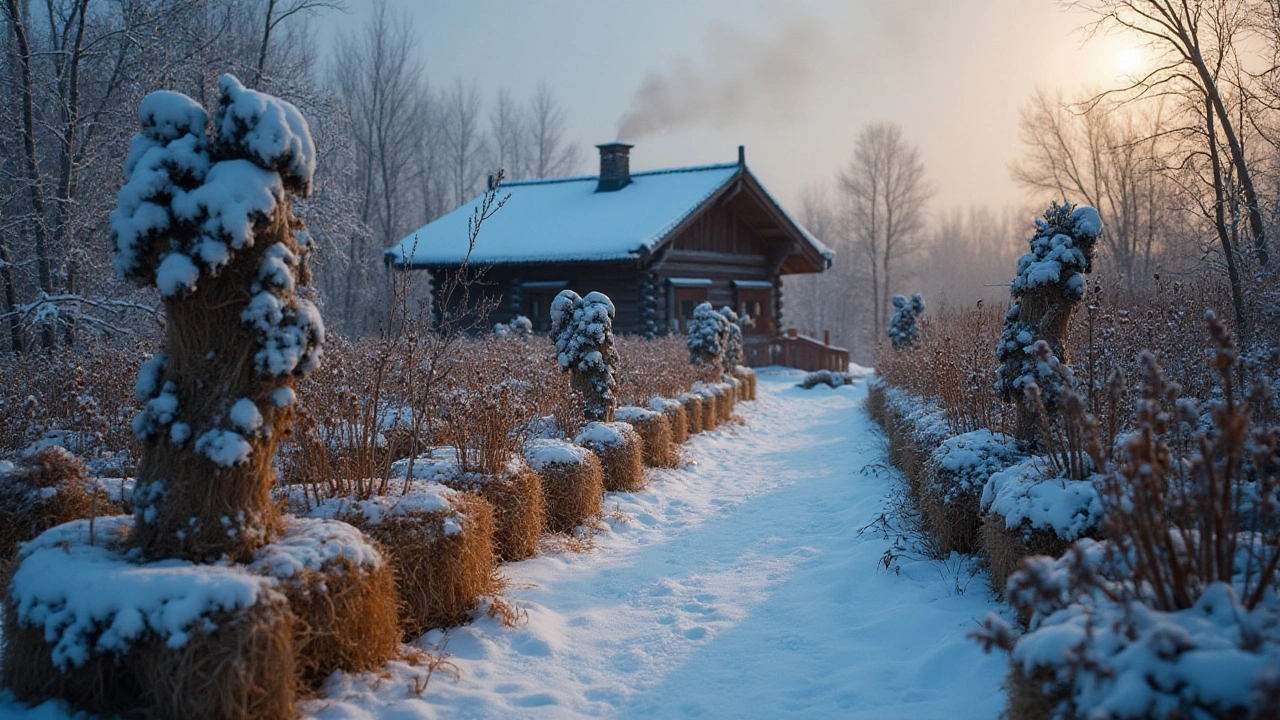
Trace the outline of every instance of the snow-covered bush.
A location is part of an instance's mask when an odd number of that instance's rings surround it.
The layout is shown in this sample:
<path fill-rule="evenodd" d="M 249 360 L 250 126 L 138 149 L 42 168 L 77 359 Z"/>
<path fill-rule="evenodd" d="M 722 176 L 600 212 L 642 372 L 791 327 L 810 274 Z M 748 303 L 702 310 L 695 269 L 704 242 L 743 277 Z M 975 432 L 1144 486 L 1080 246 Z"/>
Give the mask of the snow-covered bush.
<path fill-rule="evenodd" d="M 949 437 L 931 454 L 931 461 L 945 474 L 948 481 L 946 487 L 938 489 L 944 502 L 952 503 L 964 496 L 980 497 L 988 481 L 993 475 L 1004 470 L 1014 463 L 1019 456 L 1015 442 L 1009 438 L 984 428 L 979 430 Z"/>
<path fill-rule="evenodd" d="M 493 326 L 493 335 L 500 337 L 511 337 L 526 340 L 533 335 L 533 328 L 531 320 L 527 317 L 522 315 L 517 315 L 508 323 L 498 323 Z"/>
<path fill-rule="evenodd" d="M 138 523 L 132 539 L 149 556 L 194 559 L 245 558 L 268 539 L 277 512 L 268 495 L 274 477 L 269 467 L 277 439 L 285 434 L 292 416 L 293 384 L 318 366 L 325 330 L 317 308 L 307 298 L 309 244 L 299 241 L 300 221 L 292 214 L 290 195 L 305 196 L 310 190 L 316 155 L 305 120 L 292 104 L 242 86 L 233 76 L 223 75 L 212 123 L 201 105 L 179 93 L 155 92 L 143 99 L 139 113 L 142 131 L 134 140 L 124 166 L 127 179 L 110 220 L 118 275 L 159 289 L 168 317 L 166 348 L 140 371 L 136 394 L 145 407 L 134 421 L 135 434 L 144 445 L 136 504 Z"/>
<path fill-rule="evenodd" d="M 1069 322 L 1076 307 L 1084 297 L 1086 284 L 1082 274 L 1091 272 L 1096 243 L 1102 232 L 1102 225 L 1096 210 L 1086 206 L 1077 207 L 1055 202 L 1036 223 L 1036 234 L 1028 240 L 1031 251 L 1020 258 L 1010 292 L 1013 303 L 1006 315 L 1004 328 L 997 346 L 997 356 L 1002 364 L 997 371 L 996 388 L 1004 401 L 1017 403 L 1019 408 L 1017 434 L 1020 441 L 1035 441 L 1035 415 L 1025 402 L 1025 390 L 1033 384 L 1038 386 L 1045 411 L 1057 413 L 1063 384 L 1056 380 L 1065 376 L 1052 367 L 1053 363 L 1069 364 L 1066 343 Z M 1052 362 L 1034 348 L 1038 341 L 1046 343 Z"/>
<path fill-rule="evenodd" d="M 826 385 L 832 388 L 837 388 L 852 384 L 855 378 L 851 373 L 825 370 L 809 372 L 797 386 L 806 389 L 811 389 L 819 385 Z"/>
<path fill-rule="evenodd" d="M 904 295 L 893 295 L 892 302 L 895 309 L 888 326 L 887 333 L 895 350 L 904 350 L 914 345 L 920 333 L 917 323 L 918 317 L 925 311 L 925 304 L 921 294 L 915 292 L 909 301 Z"/>
<path fill-rule="evenodd" d="M 552 334 L 560 367 L 572 373 L 572 385 L 583 395 L 585 419 L 594 422 L 611 422 L 616 404 L 614 393 L 617 386 L 614 369 L 618 361 L 612 330 L 615 308 L 611 300 L 600 292 L 591 292 L 584 298 L 569 290 L 562 290 L 551 305 Z"/>
<path fill-rule="evenodd" d="M 688 325 L 688 334 L 687 345 L 692 363 L 713 370 L 719 369 L 728 343 L 731 323 L 721 312 L 715 310 L 709 302 L 703 302 L 695 308 L 693 316 Z"/>
<path fill-rule="evenodd" d="M 728 323 L 722 359 L 722 367 L 724 372 L 728 374 L 741 364 L 743 356 L 743 330 L 737 313 L 726 305 L 718 312 Z"/>
<path fill-rule="evenodd" d="M 1097 480 L 1106 543 L 1081 540 L 1060 558 L 1031 558 L 1007 583 L 1008 599 L 1031 619 L 1030 632 L 1016 639 L 1002 621 L 990 615 L 975 635 L 984 645 L 1009 650 L 1013 665 L 1011 703 L 1033 702 L 1060 717 L 1152 718 L 1275 717 L 1280 708 L 1280 517 L 1276 500 L 1280 481 L 1280 430 L 1263 410 L 1269 401 L 1269 380 L 1260 376 L 1246 399 L 1235 388 L 1237 349 L 1222 323 L 1210 314 L 1207 323 L 1213 344 L 1209 365 L 1220 381 L 1219 400 L 1208 413 L 1212 427 L 1205 430 L 1198 404 L 1180 399 L 1180 388 L 1166 381 L 1154 356 L 1144 353 L 1136 431 L 1124 436 L 1119 464 Z"/>

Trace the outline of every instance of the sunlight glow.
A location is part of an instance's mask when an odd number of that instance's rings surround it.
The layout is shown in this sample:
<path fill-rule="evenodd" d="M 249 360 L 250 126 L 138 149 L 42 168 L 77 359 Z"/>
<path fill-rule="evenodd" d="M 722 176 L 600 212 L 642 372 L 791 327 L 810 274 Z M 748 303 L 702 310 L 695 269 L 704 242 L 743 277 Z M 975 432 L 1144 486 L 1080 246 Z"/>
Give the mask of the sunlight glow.
<path fill-rule="evenodd" d="M 1130 46 L 1121 48 L 1115 53 L 1113 60 L 1114 68 L 1117 74 L 1124 76 L 1134 75 L 1143 67 L 1145 58 L 1143 52 L 1140 48 Z"/>

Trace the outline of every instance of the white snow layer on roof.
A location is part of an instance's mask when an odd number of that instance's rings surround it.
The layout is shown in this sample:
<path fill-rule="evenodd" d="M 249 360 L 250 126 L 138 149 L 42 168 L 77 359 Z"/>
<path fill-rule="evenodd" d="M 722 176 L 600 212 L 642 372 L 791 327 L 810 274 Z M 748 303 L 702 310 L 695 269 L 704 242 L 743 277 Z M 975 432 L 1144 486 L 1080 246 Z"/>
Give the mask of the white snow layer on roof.
<path fill-rule="evenodd" d="M 624 259 L 644 247 L 651 248 L 737 173 L 736 163 L 679 170 L 633 173 L 631 184 L 618 191 L 596 193 L 597 176 L 547 181 L 514 182 L 501 185 L 498 197 L 508 196 L 505 205 L 483 224 L 471 261 L 483 263 L 519 262 L 535 258 L 548 261 Z M 413 257 L 413 264 L 459 263 L 468 247 L 468 222 L 483 198 L 477 198 L 411 234 L 387 252 L 394 262 L 402 264 L 405 256 Z"/>
<path fill-rule="evenodd" d="M 633 173 L 631 183 L 619 191 L 596 193 L 597 176 L 504 183 L 499 190 L 498 197 L 508 196 L 505 205 L 483 224 L 470 260 L 481 264 L 540 261 L 548 262 L 621 260 L 654 246 L 735 176 L 740 166 L 733 163 Z M 385 252 L 392 263 L 403 265 L 407 256 L 413 265 L 458 264 L 468 249 L 468 223 L 484 198 L 479 197 L 421 228 Z M 804 236 L 825 254 L 831 251 L 802 229 Z"/>

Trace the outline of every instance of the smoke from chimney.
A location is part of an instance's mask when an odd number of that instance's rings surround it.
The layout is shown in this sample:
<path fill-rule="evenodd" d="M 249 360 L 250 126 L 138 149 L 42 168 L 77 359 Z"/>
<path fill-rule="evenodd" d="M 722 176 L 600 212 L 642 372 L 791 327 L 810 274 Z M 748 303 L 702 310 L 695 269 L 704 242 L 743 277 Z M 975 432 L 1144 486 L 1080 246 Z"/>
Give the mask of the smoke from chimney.
<path fill-rule="evenodd" d="M 650 72 L 633 94 L 630 109 L 619 118 L 618 134 L 619 140 L 631 142 L 657 132 L 678 129 L 697 124 L 708 124 L 718 127 L 749 118 L 778 124 L 803 111 L 801 104 L 806 90 L 818 72 L 823 58 L 826 37 L 821 24 L 812 18 L 789 19 L 774 38 L 747 37 L 723 27 L 712 29 L 706 41 L 706 65 L 697 66 L 687 58 L 680 58 L 672 69 L 664 73 Z"/>

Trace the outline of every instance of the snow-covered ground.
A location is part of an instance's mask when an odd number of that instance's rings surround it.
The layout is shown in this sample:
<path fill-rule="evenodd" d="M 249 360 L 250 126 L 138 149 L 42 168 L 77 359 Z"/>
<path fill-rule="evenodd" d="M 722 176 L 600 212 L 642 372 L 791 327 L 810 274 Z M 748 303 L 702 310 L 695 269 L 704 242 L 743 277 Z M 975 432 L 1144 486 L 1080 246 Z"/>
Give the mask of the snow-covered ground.
<path fill-rule="evenodd" d="M 940 562 L 899 560 L 899 573 L 888 572 L 878 563 L 891 543 L 874 531 L 858 532 L 882 514 L 892 486 L 879 433 L 864 411 L 865 381 L 834 390 L 823 386 L 808 391 L 793 387 L 802 375 L 787 370 L 760 373 L 760 400 L 737 406 L 743 422 L 696 436 L 685 446 L 685 468 L 657 472 L 641 494 L 608 494 L 606 509 L 618 510 L 589 552 L 553 552 L 503 568 L 510 585 L 506 598 L 527 613 L 527 621 L 512 629 L 487 616 L 467 627 L 429 634 L 416 643 L 421 649 L 446 652 L 453 668 L 437 668 L 423 687 L 428 668 L 399 660 L 381 673 L 331 678 L 320 697 L 303 704 L 304 715 L 317 718 L 688 717 L 993 718 L 1002 706 L 1003 655 L 986 656 L 965 635 L 995 603 L 981 578 L 958 577 Z M 67 717 L 50 707 L 28 713 L 0 698 L 0 717 Z"/>

